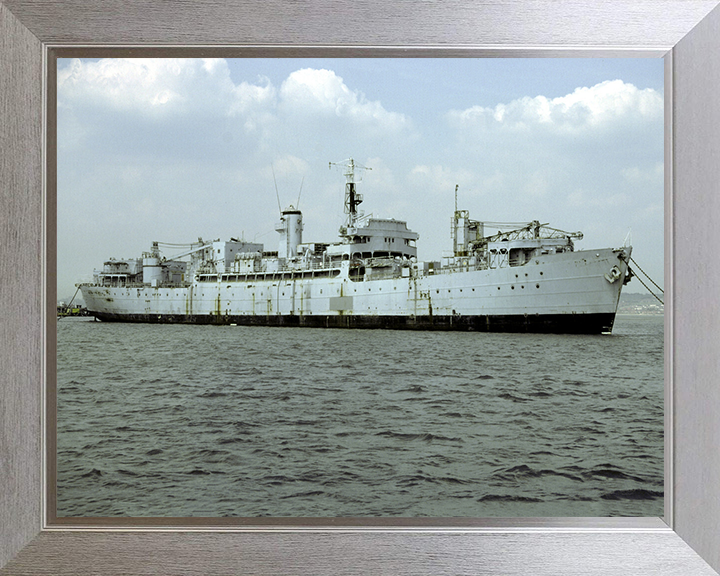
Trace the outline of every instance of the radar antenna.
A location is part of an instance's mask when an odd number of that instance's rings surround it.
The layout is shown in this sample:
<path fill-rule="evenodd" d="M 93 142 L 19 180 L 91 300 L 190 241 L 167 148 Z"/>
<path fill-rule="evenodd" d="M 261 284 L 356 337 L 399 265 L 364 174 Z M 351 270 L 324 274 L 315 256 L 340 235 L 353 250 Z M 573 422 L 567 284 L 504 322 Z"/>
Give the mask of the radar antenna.
<path fill-rule="evenodd" d="M 371 168 L 356 164 L 352 158 L 338 163 L 329 162 L 329 168 L 332 168 L 333 165 L 345 168 L 346 185 L 345 190 L 344 212 L 348 215 L 345 226 L 350 227 L 354 227 L 357 221 L 362 214 L 358 213 L 357 207 L 363 200 L 363 196 L 356 191 L 356 187 L 355 170 L 371 170 Z M 362 179 L 358 178 L 358 183 Z"/>

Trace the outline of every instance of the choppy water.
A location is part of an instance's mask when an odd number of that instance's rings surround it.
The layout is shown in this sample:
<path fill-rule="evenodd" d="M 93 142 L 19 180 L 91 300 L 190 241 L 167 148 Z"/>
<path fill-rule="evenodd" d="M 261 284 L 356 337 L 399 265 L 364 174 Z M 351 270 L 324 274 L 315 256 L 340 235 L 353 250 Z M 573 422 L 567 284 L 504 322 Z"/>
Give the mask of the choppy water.
<path fill-rule="evenodd" d="M 618 316 L 613 336 L 542 335 L 120 324 L 66 318 L 58 321 L 58 516 L 242 516 L 340 517 L 359 516 L 661 516 L 663 512 L 663 320 L 657 316 Z"/>

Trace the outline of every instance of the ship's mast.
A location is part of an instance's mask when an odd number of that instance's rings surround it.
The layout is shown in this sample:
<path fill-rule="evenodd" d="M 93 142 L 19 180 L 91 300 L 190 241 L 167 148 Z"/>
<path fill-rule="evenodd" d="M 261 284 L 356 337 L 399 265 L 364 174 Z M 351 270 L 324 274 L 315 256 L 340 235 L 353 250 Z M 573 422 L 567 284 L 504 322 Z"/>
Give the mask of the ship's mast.
<path fill-rule="evenodd" d="M 371 170 L 371 168 L 355 164 L 354 160 L 352 158 L 338 163 L 328 163 L 331 169 L 333 165 L 344 167 L 346 180 L 344 207 L 344 212 L 348 215 L 345 224 L 346 227 L 355 227 L 357 220 L 363 215 L 357 211 L 357 207 L 363 200 L 363 196 L 356 191 L 355 170 Z"/>

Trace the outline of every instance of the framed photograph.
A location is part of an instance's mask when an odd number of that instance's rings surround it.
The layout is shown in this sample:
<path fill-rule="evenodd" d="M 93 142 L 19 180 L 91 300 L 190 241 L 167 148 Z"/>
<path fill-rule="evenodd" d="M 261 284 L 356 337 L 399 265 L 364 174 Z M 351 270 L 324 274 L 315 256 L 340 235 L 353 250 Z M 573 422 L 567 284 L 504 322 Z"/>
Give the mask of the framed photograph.
<path fill-rule="evenodd" d="M 476 43 L 470 40 L 477 30 L 460 28 L 452 38 L 434 35 L 439 42 L 456 46 L 455 52 L 419 42 L 413 31 L 393 32 L 395 46 L 418 46 L 417 56 L 531 56 L 651 56 L 665 58 L 665 161 L 666 283 L 671 304 L 665 327 L 666 419 L 665 518 L 554 518 L 478 519 L 474 518 L 392 519 L 303 522 L 296 519 L 240 526 L 214 518 L 211 522 L 174 521 L 155 516 L 143 525 L 78 520 L 71 526 L 56 522 L 54 492 L 47 489 L 47 478 L 53 478 L 55 407 L 43 384 L 57 352 L 54 345 L 54 300 L 48 298 L 56 278 L 45 272 L 56 259 L 55 198 L 34 193 L 58 176 L 42 170 L 46 159 L 57 153 L 53 121 L 42 120 L 46 109 L 51 115 L 57 95 L 49 82 L 45 91 L 39 80 L 55 74 L 54 50 L 77 50 L 78 55 L 87 54 L 79 44 L 94 40 L 77 34 L 72 6 L 58 11 L 56 25 L 21 1 L 0 5 L 2 31 L 13 51 L 0 72 L 10 80 L 1 94 L 13 112 L 3 131 L 3 139 L 18 144 L 1 177 L 10 184 L 5 218 L 8 223 L 4 261 L 34 280 L 23 295 L 37 307 L 17 306 L 20 280 L 3 281 L 11 321 L 5 340 L 14 344 L 3 352 L 9 368 L 3 376 L 4 420 L 8 450 L 7 485 L 13 487 L 1 512 L 12 520 L 1 559 L 7 570 L 31 572 L 52 565 L 80 574 L 91 557 L 94 570 L 147 571 L 147 557 L 167 571 L 254 572 L 334 573 L 354 571 L 397 573 L 477 571 L 479 566 L 487 573 L 522 573 L 532 561 L 541 573 L 601 572 L 606 573 L 678 573 L 712 574 L 718 563 L 715 538 L 718 515 L 713 507 L 715 487 L 706 482 L 719 465 L 712 445 L 716 391 L 703 387 L 714 375 L 712 334 L 714 308 L 706 293 L 716 279 L 713 270 L 691 264 L 692 246 L 678 231 L 681 226 L 692 227 L 708 243 L 715 233 L 706 210 L 698 208 L 698 198 L 682 191 L 708 188 L 716 169 L 695 142 L 716 142 L 711 126 L 719 113 L 704 102 L 720 75 L 710 57 L 702 73 L 698 54 L 711 43 L 718 16 L 713 3 L 692 3 L 693 15 L 670 4 L 655 29 L 669 31 L 646 33 L 643 43 L 631 48 L 618 40 L 631 33 L 637 14 L 606 16 L 608 27 L 583 49 L 555 48 L 530 26 L 517 36 L 521 45 L 540 48 L 469 48 L 463 45 L 496 45 L 505 31 L 491 26 Z M 303 32 L 291 48 L 266 26 L 250 43 L 272 45 L 255 48 L 258 56 L 316 56 L 316 48 L 306 47 L 323 39 L 321 31 Z M 322 57 L 407 56 L 408 48 L 343 48 L 348 42 L 331 36 Z M 97 25 L 95 43 L 119 45 L 121 30 L 112 27 L 110 14 L 104 14 Z M 200 10 L 200 21 L 222 21 L 222 14 Z M 572 24 L 562 44 L 574 44 L 580 30 Z M 153 31 L 155 44 L 170 43 L 174 37 Z M 475 11 L 475 17 L 501 14 L 498 7 Z M 232 44 L 223 33 L 212 36 L 210 44 Z M 384 31 L 369 35 L 370 45 L 381 45 Z M 151 43 L 141 32 L 127 40 L 135 44 Z M 699 123 L 693 110 L 705 109 L 709 121 Z M 217 50 L 206 48 L 205 58 L 219 55 Z M 701 283 L 688 278 L 701 269 Z M 345 22 L 326 15 L 327 24 Z M 201 25 L 195 33 L 205 36 L 209 31 Z M 21 313 L 34 322 L 21 323 Z M 143 555 L 145 564 L 134 564 Z M 93 52 L 103 57 L 102 47 Z"/>
<path fill-rule="evenodd" d="M 645 288 L 664 276 L 664 62 L 659 58 L 348 58 L 194 58 L 188 49 L 178 58 L 146 51 L 144 58 L 66 58 L 57 48 L 57 87 L 57 191 L 57 272 L 59 312 L 57 336 L 57 440 L 57 478 L 50 478 L 58 523 L 91 521 L 86 517 L 238 517 L 251 524 L 262 518 L 434 517 L 659 517 L 663 515 L 663 339 L 662 288 Z"/>

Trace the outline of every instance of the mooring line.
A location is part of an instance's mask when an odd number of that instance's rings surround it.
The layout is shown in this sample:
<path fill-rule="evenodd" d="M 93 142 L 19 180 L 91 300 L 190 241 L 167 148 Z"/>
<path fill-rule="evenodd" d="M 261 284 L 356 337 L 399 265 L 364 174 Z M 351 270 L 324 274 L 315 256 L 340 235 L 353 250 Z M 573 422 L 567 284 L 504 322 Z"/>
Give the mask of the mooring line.
<path fill-rule="evenodd" d="M 651 295 L 653 295 L 664 307 L 664 303 L 643 281 L 643 280 L 628 267 L 628 269 L 648 291 Z"/>
<path fill-rule="evenodd" d="M 645 277 L 652 282 L 659 291 L 663 294 L 664 294 L 664 290 L 656 283 L 655 283 L 649 275 L 642 270 L 635 260 L 631 257 L 630 260 Z"/>

